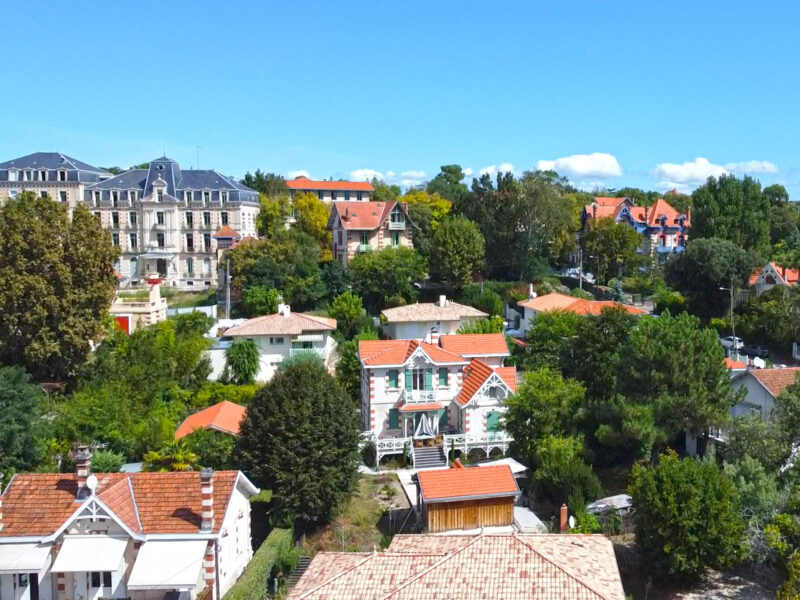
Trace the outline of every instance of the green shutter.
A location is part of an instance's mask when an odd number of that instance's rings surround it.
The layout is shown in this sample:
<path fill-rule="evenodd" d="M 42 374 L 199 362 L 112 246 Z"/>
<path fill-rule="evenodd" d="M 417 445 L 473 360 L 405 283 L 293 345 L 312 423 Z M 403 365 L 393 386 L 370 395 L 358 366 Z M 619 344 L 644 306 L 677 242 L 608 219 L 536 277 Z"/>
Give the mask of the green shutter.
<path fill-rule="evenodd" d="M 389 429 L 399 429 L 399 417 L 398 419 L 399 414 L 397 408 L 391 408 L 389 411 Z"/>
<path fill-rule="evenodd" d="M 494 432 L 498 431 L 499 425 L 499 421 L 500 413 L 496 412 L 489 412 L 487 415 L 487 432 Z"/>
<path fill-rule="evenodd" d="M 412 390 L 413 376 L 413 371 L 410 369 L 406 369 L 405 372 L 405 388 L 408 392 Z"/>
<path fill-rule="evenodd" d="M 439 380 L 438 385 L 441 387 L 446 387 L 448 384 L 448 372 L 447 368 L 440 368 L 438 372 L 438 378 Z"/>
<path fill-rule="evenodd" d="M 429 391 L 432 390 L 432 383 L 433 369 L 428 367 L 425 371 L 425 390 Z"/>
<path fill-rule="evenodd" d="M 448 413 L 447 409 L 445 409 L 440 411 L 439 426 L 439 430 L 446 428 L 448 424 Z"/>
<path fill-rule="evenodd" d="M 389 383 L 389 387 L 392 388 L 397 388 L 398 386 L 398 371 L 396 370 L 390 370 L 388 373 Z"/>

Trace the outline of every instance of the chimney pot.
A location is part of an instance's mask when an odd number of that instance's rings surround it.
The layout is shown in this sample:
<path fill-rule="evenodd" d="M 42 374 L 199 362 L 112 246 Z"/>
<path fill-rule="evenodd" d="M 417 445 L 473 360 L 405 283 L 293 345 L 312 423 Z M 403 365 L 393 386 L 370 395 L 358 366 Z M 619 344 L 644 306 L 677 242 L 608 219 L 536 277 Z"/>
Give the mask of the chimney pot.
<path fill-rule="evenodd" d="M 560 508 L 560 531 L 563 533 L 567 531 L 568 527 L 568 509 L 566 504 L 562 504 Z"/>
<path fill-rule="evenodd" d="M 90 495 L 91 493 L 86 484 L 88 478 L 91 473 L 91 455 L 87 445 L 79 445 L 75 454 L 74 458 L 76 469 L 77 488 L 76 499 L 82 499 Z"/>
<path fill-rule="evenodd" d="M 201 488 L 201 526 L 200 530 L 204 532 L 209 532 L 213 530 L 215 521 L 214 516 L 213 493 L 213 482 L 214 470 L 205 466 L 200 472 Z"/>
<path fill-rule="evenodd" d="M 439 298 L 439 306 L 441 307 L 445 307 L 447 304 L 447 299 L 446 295 L 440 295 Z"/>

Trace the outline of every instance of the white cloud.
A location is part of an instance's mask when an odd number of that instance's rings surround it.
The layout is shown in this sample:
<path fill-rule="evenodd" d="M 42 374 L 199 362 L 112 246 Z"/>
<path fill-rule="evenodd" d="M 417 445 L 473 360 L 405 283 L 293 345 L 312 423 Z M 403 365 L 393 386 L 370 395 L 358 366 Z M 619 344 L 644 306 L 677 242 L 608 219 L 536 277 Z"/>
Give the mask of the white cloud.
<path fill-rule="evenodd" d="M 293 170 L 286 173 L 287 179 L 294 179 L 298 177 L 305 177 L 310 179 L 310 173 L 306 170 Z"/>
<path fill-rule="evenodd" d="M 730 172 L 747 174 L 764 173 L 778 173 L 778 168 L 775 164 L 768 161 L 761 161 L 751 160 L 741 162 L 729 163 L 724 166 Z"/>
<path fill-rule="evenodd" d="M 473 169 L 468 167 L 463 169 L 464 178 L 468 178 L 472 176 L 474 172 Z"/>
<path fill-rule="evenodd" d="M 350 172 L 350 179 L 354 181 L 359 181 L 370 180 L 376 178 L 380 180 L 384 180 L 384 176 L 381 172 L 371 169 L 365 168 L 357 169 Z"/>
<path fill-rule="evenodd" d="M 384 173 L 373 169 L 364 168 L 351 171 L 350 175 L 350 179 L 356 181 L 370 180 L 376 178 L 390 185 L 398 185 L 404 188 L 407 188 L 422 184 L 427 178 L 426 172 L 421 170 L 409 170 L 400 172 L 399 174 L 391 170 Z"/>
<path fill-rule="evenodd" d="M 513 164 L 509 163 L 502 163 L 498 165 L 490 165 L 479 170 L 479 175 L 481 176 L 487 174 L 493 177 L 498 173 L 515 172 Z"/>
<path fill-rule="evenodd" d="M 720 165 L 714 164 L 702 157 L 698 157 L 694 161 L 686 162 L 681 164 L 673 163 L 661 163 L 655 167 L 655 175 L 662 183 L 672 186 L 679 184 L 696 184 L 704 182 L 709 177 L 717 177 L 728 174 L 728 170 L 724 167 Z"/>
<path fill-rule="evenodd" d="M 596 152 L 589 154 L 577 154 L 552 160 L 541 160 L 536 163 L 536 170 L 554 170 L 560 175 L 573 179 L 601 178 L 618 177 L 622 175 L 622 170 L 615 156 L 607 153 Z"/>

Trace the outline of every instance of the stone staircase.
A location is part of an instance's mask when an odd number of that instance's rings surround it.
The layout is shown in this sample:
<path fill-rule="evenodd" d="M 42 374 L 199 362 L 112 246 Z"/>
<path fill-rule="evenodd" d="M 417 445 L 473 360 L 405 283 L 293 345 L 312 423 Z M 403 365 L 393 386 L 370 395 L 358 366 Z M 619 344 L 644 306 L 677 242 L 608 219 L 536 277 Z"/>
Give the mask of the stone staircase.
<path fill-rule="evenodd" d="M 306 556 L 300 556 L 296 567 L 292 571 L 287 579 L 287 589 L 290 589 L 295 586 L 308 567 L 312 559 Z"/>
<path fill-rule="evenodd" d="M 413 448 L 413 461 L 415 469 L 421 469 L 445 467 L 449 464 L 443 446 L 437 446 L 433 447 Z"/>

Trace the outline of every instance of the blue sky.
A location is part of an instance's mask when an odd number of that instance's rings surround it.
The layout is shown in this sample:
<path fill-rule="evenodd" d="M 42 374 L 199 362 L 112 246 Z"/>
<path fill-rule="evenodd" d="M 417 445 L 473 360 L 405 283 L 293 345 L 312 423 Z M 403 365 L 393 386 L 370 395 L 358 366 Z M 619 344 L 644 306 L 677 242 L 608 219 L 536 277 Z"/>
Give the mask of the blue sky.
<path fill-rule="evenodd" d="M 221 2 L 6 2 L 1 27 L 6 81 L 0 105 L 0 160 L 39 150 L 57 150 L 93 164 L 127 166 L 167 153 L 187 167 L 198 165 L 238 176 L 258 168 L 288 175 L 303 170 L 315 178 L 366 177 L 376 171 L 389 181 L 410 184 L 432 177 L 442 164 L 458 163 L 474 173 L 511 166 L 517 171 L 554 166 L 580 187 L 633 185 L 651 189 L 692 189 L 709 174 L 750 172 L 764 183 L 783 182 L 796 200 L 800 195 L 800 79 L 798 75 L 800 2 L 555 0 L 550 2 Z"/>

